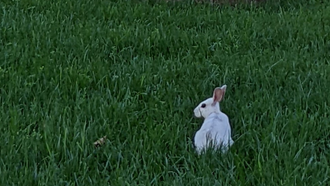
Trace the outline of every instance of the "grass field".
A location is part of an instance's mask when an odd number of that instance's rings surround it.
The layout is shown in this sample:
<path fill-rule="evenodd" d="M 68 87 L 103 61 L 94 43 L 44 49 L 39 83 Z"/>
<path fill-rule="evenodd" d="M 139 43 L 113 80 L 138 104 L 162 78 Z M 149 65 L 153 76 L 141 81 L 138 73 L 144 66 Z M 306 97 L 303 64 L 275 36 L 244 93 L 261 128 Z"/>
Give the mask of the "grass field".
<path fill-rule="evenodd" d="M 0 3 L 0 110 L 1 131 L 0 160 L 0 185 L 165 185 L 307 185 L 328 185 L 330 181 L 330 124 L 329 114 L 330 96 L 330 5 L 327 1 L 291 2 L 276 2 L 254 6 L 236 7 L 213 7 L 206 4 L 184 3 L 167 4 L 163 3 L 95 0 L 67 1 L 13 0 Z M 230 118 L 235 143 L 227 154 L 209 152 L 201 156 L 197 156 L 192 146 L 192 138 L 201 125 L 202 120 L 193 117 L 193 109 L 199 102 L 212 95 L 213 88 L 227 83 L 227 93 L 220 107 Z M 107 142 L 98 149 L 92 143 L 103 136 L 107 136 Z"/>

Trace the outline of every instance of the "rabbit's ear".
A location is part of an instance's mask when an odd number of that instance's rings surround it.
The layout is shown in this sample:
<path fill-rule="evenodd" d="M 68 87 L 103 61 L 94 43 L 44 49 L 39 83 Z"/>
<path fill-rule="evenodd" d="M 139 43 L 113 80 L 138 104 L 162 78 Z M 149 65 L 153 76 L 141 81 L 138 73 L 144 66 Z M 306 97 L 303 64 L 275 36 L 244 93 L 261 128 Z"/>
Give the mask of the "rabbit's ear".
<path fill-rule="evenodd" d="M 217 103 L 215 102 L 220 102 L 223 98 L 225 94 L 226 89 L 226 85 L 221 86 L 223 87 L 218 87 L 214 89 L 213 98 L 213 104 Z"/>

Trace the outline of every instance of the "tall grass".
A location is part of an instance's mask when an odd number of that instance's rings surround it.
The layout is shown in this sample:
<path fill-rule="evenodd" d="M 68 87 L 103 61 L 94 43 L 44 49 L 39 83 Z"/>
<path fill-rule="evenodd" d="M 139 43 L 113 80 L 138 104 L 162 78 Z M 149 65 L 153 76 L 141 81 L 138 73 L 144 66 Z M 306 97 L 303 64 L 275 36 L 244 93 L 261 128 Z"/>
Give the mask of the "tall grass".
<path fill-rule="evenodd" d="M 183 2 L 172 4 L 146 2 L 142 3 L 125 1 L 64 1 L 2 1 L 0 15 L 0 118 L 1 124 L 0 185 L 268 185 L 327 185 L 329 181 L 329 116 L 330 68 L 329 64 L 330 38 L 330 4 L 326 2 L 312 1 L 305 3 L 280 2 L 242 7 L 220 7 Z M 227 84 L 227 94 L 220 107 L 230 118 L 235 144 L 227 154 L 213 153 L 197 156 L 192 145 L 192 139 L 202 121 L 193 117 L 192 110 L 199 102 L 212 95 L 212 89 L 223 84 Z M 92 143 L 103 136 L 107 136 L 107 142 L 98 149 Z"/>

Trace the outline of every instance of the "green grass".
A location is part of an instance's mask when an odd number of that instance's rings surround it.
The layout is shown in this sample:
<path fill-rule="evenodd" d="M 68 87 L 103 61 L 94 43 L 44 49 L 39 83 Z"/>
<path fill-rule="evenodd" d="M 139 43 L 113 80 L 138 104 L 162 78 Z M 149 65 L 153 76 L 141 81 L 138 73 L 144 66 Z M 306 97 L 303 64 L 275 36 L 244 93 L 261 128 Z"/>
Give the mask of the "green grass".
<path fill-rule="evenodd" d="M 0 3 L 0 119 L 1 123 L 0 168 L 0 185 L 202 185 L 329 185 L 330 131 L 329 119 L 330 91 L 330 3 L 317 1 L 302 3 L 292 1 L 273 3 L 258 6 L 232 7 L 213 7 L 206 4 L 182 3 L 169 4 L 148 2 L 120 2 L 100 0 L 92 1 L 40 1 L 19 0 Z M 227 94 L 220 107 L 230 118 L 235 144 L 227 154 L 209 153 L 198 157 L 192 146 L 192 138 L 201 125 L 202 120 L 194 118 L 192 110 L 198 103 L 211 95 L 214 87 L 227 84 Z M 92 142 L 105 135 L 108 142 L 100 148 L 95 149 Z"/>

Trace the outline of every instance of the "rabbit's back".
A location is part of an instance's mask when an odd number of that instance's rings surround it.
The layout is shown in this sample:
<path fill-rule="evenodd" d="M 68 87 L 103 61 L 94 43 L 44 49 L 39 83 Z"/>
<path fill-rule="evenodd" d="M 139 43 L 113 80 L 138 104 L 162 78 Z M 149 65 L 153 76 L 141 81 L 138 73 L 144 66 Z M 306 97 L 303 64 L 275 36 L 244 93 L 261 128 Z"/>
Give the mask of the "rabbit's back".
<path fill-rule="evenodd" d="M 233 140 L 231 138 L 231 130 L 229 122 L 227 115 L 221 112 L 222 113 L 214 113 L 205 119 L 203 124 L 199 131 L 198 130 L 195 136 L 195 144 L 198 150 L 200 150 L 207 147 L 212 143 L 214 145 L 219 146 L 221 145 L 225 147 L 231 146 L 233 144 Z"/>

